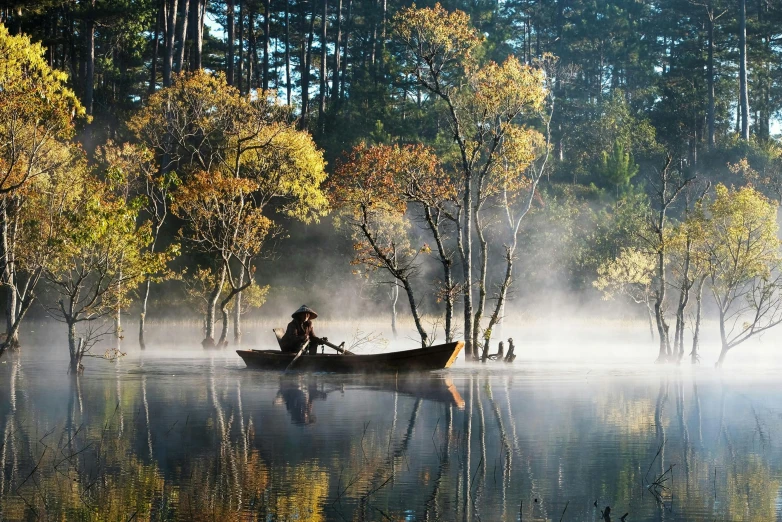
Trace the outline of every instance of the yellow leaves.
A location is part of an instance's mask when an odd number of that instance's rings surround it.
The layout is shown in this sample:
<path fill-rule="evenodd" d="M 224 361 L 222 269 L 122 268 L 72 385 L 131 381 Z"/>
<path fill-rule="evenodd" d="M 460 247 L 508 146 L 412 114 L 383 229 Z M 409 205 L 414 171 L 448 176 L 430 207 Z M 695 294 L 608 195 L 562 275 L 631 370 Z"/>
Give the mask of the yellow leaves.
<path fill-rule="evenodd" d="M 44 51 L 40 44 L 32 44 L 27 36 L 10 36 L 5 26 L 0 23 L 0 192 L 7 193 L 21 189 L 26 182 L 36 177 L 46 175 L 59 168 L 69 160 L 71 153 L 62 141 L 71 137 L 73 132 L 73 117 L 85 113 L 74 93 L 66 86 L 66 73 L 51 69 L 44 58 Z"/>
<path fill-rule="evenodd" d="M 477 111 L 484 113 L 487 120 L 498 118 L 505 120 L 511 119 L 524 112 L 535 112 L 541 110 L 547 94 L 545 87 L 545 75 L 542 70 L 521 64 L 516 57 L 510 56 L 500 65 L 492 61 L 484 65 L 474 74 L 470 78 L 471 91 L 469 95 L 470 103 L 474 104 Z"/>
<path fill-rule="evenodd" d="M 654 257 L 637 249 L 627 248 L 621 251 L 619 256 L 600 265 L 597 271 L 598 278 L 593 282 L 593 286 L 603 293 L 603 298 L 607 300 L 612 298 L 616 294 L 626 295 L 637 302 L 644 301 L 655 270 L 656 264 Z"/>
<path fill-rule="evenodd" d="M 417 65 L 423 68 L 422 74 L 429 76 L 435 81 L 439 75 L 451 68 L 457 69 L 469 63 L 473 49 L 480 43 L 481 39 L 478 33 L 470 24 L 469 15 L 461 11 L 448 12 L 438 3 L 432 8 L 418 8 L 414 5 L 399 11 L 393 20 L 394 29 L 398 38 L 405 44 Z"/>
<path fill-rule="evenodd" d="M 707 208 L 706 239 L 710 268 L 717 285 L 732 286 L 738 282 L 765 276 L 782 261 L 778 236 L 778 227 L 776 219 L 778 206 L 752 187 L 743 187 L 739 189 L 730 189 L 720 183 L 715 189 L 715 197 Z"/>
<path fill-rule="evenodd" d="M 306 223 L 314 221 L 327 214 L 329 207 L 327 198 L 321 187 L 327 177 L 322 151 L 318 149 L 310 134 L 297 130 L 290 122 L 276 122 L 265 127 L 254 137 L 245 144 L 240 160 L 240 174 L 257 182 L 261 201 L 266 202 L 275 197 L 283 200 L 279 210 L 283 213 Z"/>
<path fill-rule="evenodd" d="M 24 35 L 11 36 L 5 26 L 0 23 L 0 106 L 4 112 L 10 110 L 20 111 L 16 114 L 23 118 L 30 117 L 31 121 L 43 119 L 56 120 L 58 132 L 65 133 L 71 130 L 71 118 L 76 115 L 83 115 L 85 111 L 72 90 L 67 87 L 67 73 L 50 68 L 45 59 L 45 51 L 39 43 L 31 43 L 30 38 Z"/>

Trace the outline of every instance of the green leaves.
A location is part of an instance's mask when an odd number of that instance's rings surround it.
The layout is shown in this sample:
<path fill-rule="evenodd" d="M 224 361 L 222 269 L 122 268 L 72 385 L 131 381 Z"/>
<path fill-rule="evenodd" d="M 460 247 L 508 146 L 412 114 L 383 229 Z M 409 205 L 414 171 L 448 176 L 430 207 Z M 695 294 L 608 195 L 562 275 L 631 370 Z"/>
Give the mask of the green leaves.
<path fill-rule="evenodd" d="M 611 154 L 604 151 L 601 158 L 600 173 L 601 177 L 609 183 L 617 187 L 617 192 L 622 188 L 627 186 L 632 178 L 638 173 L 639 167 L 635 162 L 632 153 L 625 150 L 624 146 L 618 140 L 614 142 Z"/>

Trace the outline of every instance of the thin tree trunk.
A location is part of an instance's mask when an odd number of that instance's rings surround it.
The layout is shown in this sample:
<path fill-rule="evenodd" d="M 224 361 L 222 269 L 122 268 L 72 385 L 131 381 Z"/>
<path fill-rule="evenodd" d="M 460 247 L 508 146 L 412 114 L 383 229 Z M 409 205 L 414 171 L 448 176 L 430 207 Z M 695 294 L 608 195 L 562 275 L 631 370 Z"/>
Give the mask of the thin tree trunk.
<path fill-rule="evenodd" d="M 223 264 L 220 269 L 215 287 L 209 297 L 207 305 L 207 309 L 205 325 L 205 337 L 202 343 L 205 347 L 215 345 L 214 336 L 214 327 L 217 304 L 225 281 L 227 271 L 225 265 Z"/>
<path fill-rule="evenodd" d="M 122 310 L 120 304 L 118 304 L 115 313 L 115 323 L 114 336 L 118 338 L 122 338 L 122 331 L 121 316 Z M 122 289 L 122 262 L 123 260 L 121 256 L 120 261 L 119 280 L 117 283 L 118 291 L 121 296 Z"/>
<path fill-rule="evenodd" d="M 387 12 L 387 0 L 378 0 L 381 4 L 381 31 L 379 43 L 378 60 L 378 65 L 377 69 L 380 77 L 384 72 L 384 62 L 386 43 Z"/>
<path fill-rule="evenodd" d="M 242 333 L 241 325 L 242 307 L 242 292 L 238 292 L 235 297 L 234 308 L 234 341 L 237 345 L 241 343 Z M 243 288 L 245 283 L 244 279 L 245 277 L 245 271 L 240 269 L 237 288 Z"/>
<path fill-rule="evenodd" d="M 649 326 L 651 339 L 653 342 L 655 338 L 653 322 L 653 310 L 652 310 L 647 301 L 646 306 L 648 314 Z"/>
<path fill-rule="evenodd" d="M 397 304 L 399 296 L 399 288 L 398 284 L 394 281 L 391 291 L 391 323 L 392 331 L 394 338 L 397 338 Z"/>
<path fill-rule="evenodd" d="M 452 259 L 445 249 L 444 242 L 438 226 L 439 216 L 436 221 L 430 207 L 426 205 L 425 210 L 426 220 L 435 239 L 441 264 L 443 265 L 444 281 L 444 294 L 443 299 L 445 303 L 445 323 L 444 327 L 445 333 L 445 342 L 451 342 L 453 338 L 453 288 Z"/>
<path fill-rule="evenodd" d="M 227 304 L 221 304 L 220 308 L 221 314 L 221 319 L 222 323 L 221 328 L 221 334 L 217 346 L 222 347 L 227 346 L 227 339 L 229 327 L 229 316 L 227 308 Z"/>
<path fill-rule="evenodd" d="M 463 212 L 464 213 L 463 220 L 462 229 L 459 235 L 462 246 L 460 250 L 462 260 L 463 274 L 464 324 L 465 352 L 469 358 L 477 359 L 477 347 L 473 345 L 472 338 L 473 334 L 472 281 L 472 214 L 473 210 L 472 201 L 472 176 L 470 172 L 465 172 L 463 203 L 464 207 Z"/>
<path fill-rule="evenodd" d="M 409 281 L 407 277 L 400 279 L 406 291 L 414 320 L 417 330 L 421 338 L 421 346 L 426 347 L 428 343 L 428 336 L 423 327 L 422 320 L 417 304 L 415 300 L 414 293 Z"/>
<path fill-rule="evenodd" d="M 741 125 L 741 138 L 747 142 L 749 139 L 749 110 L 748 91 L 747 68 L 747 53 L 746 30 L 746 0 L 739 0 L 739 58 L 740 66 L 739 79 L 740 93 Z"/>
<path fill-rule="evenodd" d="M 139 345 L 142 350 L 146 348 L 145 339 L 145 322 L 147 311 L 148 302 L 151 286 L 151 279 L 148 277 L 145 282 L 145 286 L 142 300 L 141 305 L 141 310 L 139 318 Z"/>
<path fill-rule="evenodd" d="M 154 33 L 153 54 L 150 66 L 150 79 L 148 91 L 151 94 L 155 92 L 157 76 L 157 65 L 159 53 L 159 44 L 161 24 L 164 16 L 164 12 L 165 0 L 160 0 L 160 4 L 157 15 Z"/>
<path fill-rule="evenodd" d="M 176 72 L 180 73 L 187 68 L 185 66 L 186 54 L 186 46 L 188 38 L 188 29 L 190 14 L 190 3 L 198 0 L 181 0 L 181 19 L 179 41 L 180 43 L 178 59 L 176 65 Z"/>
<path fill-rule="evenodd" d="M 258 58 L 255 28 L 256 13 L 251 5 L 248 15 L 247 25 L 248 35 L 248 55 L 247 78 L 247 87 L 246 92 L 250 92 L 254 85 L 253 78 L 258 76 Z M 259 82 L 255 82 L 255 86 L 257 86 Z"/>
<path fill-rule="evenodd" d="M 348 53 L 352 24 L 352 6 L 353 0 L 348 0 L 347 14 L 345 36 L 342 57 L 339 91 L 338 95 L 340 100 L 343 100 L 345 95 L 345 87 L 347 75 Z"/>
<path fill-rule="evenodd" d="M 306 46 L 304 46 L 304 67 L 301 74 L 302 78 L 301 94 L 302 98 L 302 113 L 301 128 L 306 129 L 308 125 L 309 115 L 309 108 L 310 72 L 312 60 L 312 51 L 314 35 L 314 29 L 315 11 L 313 5 L 313 11 L 311 14 L 307 36 Z"/>
<path fill-rule="evenodd" d="M 715 144 L 715 90 L 714 67 L 714 13 L 711 0 L 708 7 L 708 46 L 707 69 L 708 110 L 708 143 L 710 152 Z"/>
<path fill-rule="evenodd" d="M 334 57 L 331 88 L 331 102 L 333 106 L 336 106 L 339 98 L 340 74 L 341 62 L 341 43 L 342 21 L 342 6 L 343 0 L 337 0 L 336 19 L 336 34 L 334 44 Z"/>
<path fill-rule="evenodd" d="M 227 81 L 228 85 L 234 85 L 234 55 L 235 33 L 235 7 L 234 0 L 227 0 L 226 4 L 227 14 L 226 18 L 227 32 Z"/>
<path fill-rule="evenodd" d="M 488 358 L 492 333 L 494 326 L 500 324 L 503 318 L 505 304 L 507 297 L 507 292 L 512 282 L 513 266 L 513 262 L 516 246 L 515 238 L 511 246 L 506 246 L 506 252 L 505 256 L 506 266 L 506 270 L 504 278 L 500 288 L 497 303 L 487 326 L 487 332 L 484 339 L 484 344 L 483 348 L 482 361 L 485 362 Z"/>
<path fill-rule="evenodd" d="M 292 101 L 292 90 L 291 67 L 290 40 L 290 9 L 289 2 L 285 2 L 285 34 L 284 32 L 285 62 L 286 88 L 286 97 L 287 105 L 290 106 Z"/>
<path fill-rule="evenodd" d="M 270 34 L 270 0 L 264 0 L 264 36 L 263 59 L 262 82 L 262 87 L 265 92 L 269 87 L 269 56 Z M 287 13 L 287 6 L 286 11 Z"/>
<path fill-rule="evenodd" d="M 696 307 L 695 324 L 693 332 L 693 341 L 691 354 L 691 364 L 697 364 L 699 360 L 698 349 L 699 351 L 700 330 L 701 322 L 702 300 L 702 293 L 706 276 L 704 275 L 700 277 L 696 291 Z"/>
<path fill-rule="evenodd" d="M 682 359 L 684 355 L 683 340 L 685 324 L 684 323 L 684 313 L 689 301 L 689 293 L 692 283 L 689 278 L 690 264 L 690 254 L 692 243 L 691 239 L 687 236 L 685 248 L 686 248 L 682 278 L 680 286 L 680 293 L 676 316 L 674 347 L 674 351 L 678 360 Z"/>
<path fill-rule="evenodd" d="M 165 45 L 165 57 L 163 63 L 163 87 L 171 86 L 171 81 L 173 68 L 175 44 L 176 22 L 176 15 L 178 4 L 178 0 L 164 0 L 164 18 L 166 21 L 164 25 Z"/>
<path fill-rule="evenodd" d="M 77 377 L 81 370 L 81 363 L 84 352 L 84 340 L 81 338 L 77 338 L 76 323 L 72 317 L 66 317 L 66 323 L 68 327 L 68 337 L 70 358 L 69 373 Z"/>
<path fill-rule="evenodd" d="M 327 76 L 327 39 L 328 17 L 328 0 L 322 0 L 323 4 L 322 21 L 320 40 L 321 51 L 320 64 L 320 81 L 319 104 L 319 123 L 321 132 L 325 129 L 326 96 Z"/>
<path fill-rule="evenodd" d="M 195 25 L 193 32 L 194 36 L 194 48 L 193 63 L 191 63 L 191 70 L 201 70 L 203 67 L 202 63 L 203 49 L 203 43 L 204 25 L 206 0 L 193 0 L 195 9 L 194 17 Z"/>
<path fill-rule="evenodd" d="M 239 4 L 239 17 L 238 40 L 239 44 L 238 63 L 238 67 L 236 85 L 239 91 L 243 93 L 244 63 L 244 0 L 238 0 Z"/>
<path fill-rule="evenodd" d="M 473 349 L 477 352 L 478 348 L 481 344 L 479 338 L 481 326 L 487 294 L 486 286 L 487 282 L 488 262 L 488 242 L 485 237 L 483 227 L 480 221 L 480 208 L 476 208 L 474 214 L 475 220 L 474 222 L 479 244 L 480 263 L 478 281 L 478 299 L 473 326 Z M 485 362 L 488 355 L 488 344 L 487 342 L 480 360 Z M 478 196 L 480 202 L 480 188 Z"/>
<path fill-rule="evenodd" d="M 84 104 L 87 115 L 93 115 L 94 95 L 95 50 L 95 14 L 96 0 L 91 0 L 90 9 L 87 15 L 85 40 L 86 52 L 85 89 L 85 100 Z"/>
<path fill-rule="evenodd" d="M 659 349 L 658 362 L 663 362 L 667 360 L 671 352 L 668 334 L 669 327 L 664 316 L 664 305 L 666 294 L 665 253 L 664 242 L 661 231 L 659 239 L 660 243 L 658 254 L 657 269 L 658 287 L 655 293 L 655 301 L 654 306 L 660 344 Z"/>

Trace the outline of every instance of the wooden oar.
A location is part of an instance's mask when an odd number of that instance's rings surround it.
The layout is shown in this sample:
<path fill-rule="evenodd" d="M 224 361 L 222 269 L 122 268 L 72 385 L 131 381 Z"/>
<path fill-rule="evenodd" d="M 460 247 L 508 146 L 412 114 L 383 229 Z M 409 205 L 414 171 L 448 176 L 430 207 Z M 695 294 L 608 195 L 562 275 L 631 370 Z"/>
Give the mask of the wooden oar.
<path fill-rule="evenodd" d="M 289 371 L 292 366 L 293 366 L 303 353 L 305 351 L 309 344 L 310 340 L 308 339 L 303 345 L 292 361 L 291 361 L 287 367 L 286 366 L 285 372 Z"/>
<path fill-rule="evenodd" d="M 336 345 L 324 339 L 321 339 L 321 342 L 325 345 L 335 350 L 340 353 L 347 355 L 355 355 L 354 353 L 349 351 L 344 348 L 345 343 L 343 341 L 340 345 Z"/>

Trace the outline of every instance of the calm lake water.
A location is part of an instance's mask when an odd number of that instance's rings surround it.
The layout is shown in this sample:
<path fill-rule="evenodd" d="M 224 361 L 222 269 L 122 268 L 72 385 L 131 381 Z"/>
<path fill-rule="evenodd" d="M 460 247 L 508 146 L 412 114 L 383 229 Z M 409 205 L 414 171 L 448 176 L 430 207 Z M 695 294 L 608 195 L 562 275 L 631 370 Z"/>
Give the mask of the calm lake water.
<path fill-rule="evenodd" d="M 20 356 L 4 356 L 0 362 L 0 520 L 540 520 L 601 521 L 607 505 L 613 521 L 666 520 L 782 520 L 782 388 L 777 370 L 754 373 L 683 367 L 534 364 L 522 352 L 513 367 L 468 365 L 461 361 L 449 372 L 407 378 L 277 374 L 248 370 L 232 349 L 204 352 L 190 343 L 176 349 L 139 351 L 127 345 L 128 355 L 116 363 L 88 358 L 84 375 L 77 380 L 66 375 L 66 349 L 61 341 L 26 347 Z"/>

